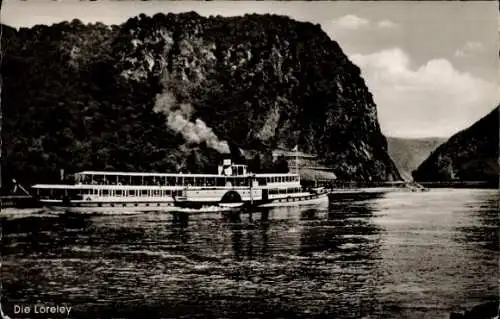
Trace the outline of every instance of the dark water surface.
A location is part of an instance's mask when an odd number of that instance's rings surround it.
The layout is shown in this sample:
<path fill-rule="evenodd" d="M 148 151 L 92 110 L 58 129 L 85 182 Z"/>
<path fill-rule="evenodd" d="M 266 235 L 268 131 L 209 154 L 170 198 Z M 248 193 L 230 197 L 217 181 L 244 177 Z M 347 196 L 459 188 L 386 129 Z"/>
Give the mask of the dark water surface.
<path fill-rule="evenodd" d="M 321 206 L 277 208 L 238 217 L 225 216 L 220 213 L 174 217 L 168 213 L 150 213 L 130 215 L 58 215 L 53 213 L 8 209 L 2 211 L 3 246 L 2 250 L 3 310 L 13 318 L 45 318 L 49 316 L 13 313 L 14 304 L 68 305 L 72 307 L 70 317 L 117 318 L 251 318 L 271 317 L 378 318 L 448 318 L 451 311 L 458 311 L 498 297 L 498 269 L 499 247 L 498 192 L 494 190 L 439 189 L 424 193 L 388 193 L 379 198 L 335 203 L 332 207 Z M 67 317 L 53 314 L 52 318 Z"/>

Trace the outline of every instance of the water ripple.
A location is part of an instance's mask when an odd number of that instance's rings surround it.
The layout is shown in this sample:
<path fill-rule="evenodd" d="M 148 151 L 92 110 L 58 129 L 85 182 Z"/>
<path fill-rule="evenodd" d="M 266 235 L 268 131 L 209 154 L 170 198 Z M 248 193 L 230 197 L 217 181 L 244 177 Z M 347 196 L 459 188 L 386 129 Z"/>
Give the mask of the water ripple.
<path fill-rule="evenodd" d="M 68 215 L 36 210 L 10 210 L 2 212 L 3 247 L 2 254 L 4 311 L 10 314 L 14 304 L 42 301 L 73 305 L 75 318 L 92 317 L 150 318 L 311 317 L 319 315 L 336 318 L 443 318 L 462 307 L 497 297 L 497 265 L 499 246 L 498 196 L 495 191 L 477 190 L 437 190 L 425 193 L 390 193 L 376 199 L 333 203 L 332 207 L 280 208 L 257 212 L 252 216 L 229 217 L 222 214 L 197 214 L 178 220 L 165 213 L 118 215 Z"/>

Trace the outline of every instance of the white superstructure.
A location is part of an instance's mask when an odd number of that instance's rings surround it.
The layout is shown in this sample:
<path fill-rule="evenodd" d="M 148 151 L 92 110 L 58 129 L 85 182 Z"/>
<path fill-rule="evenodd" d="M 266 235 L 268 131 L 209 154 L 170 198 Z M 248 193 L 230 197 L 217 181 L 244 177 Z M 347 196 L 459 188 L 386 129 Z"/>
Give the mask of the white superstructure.
<path fill-rule="evenodd" d="M 251 174 L 246 165 L 234 164 L 227 158 L 218 168 L 218 174 L 149 173 L 126 172 L 83 171 L 75 174 L 75 184 L 37 184 L 32 187 L 36 197 L 45 205 L 79 211 L 84 210 L 105 210 L 121 208 L 137 210 L 173 210 L 179 207 L 198 207 L 205 205 L 236 206 L 246 204 L 258 206 L 280 203 L 305 201 L 316 198 L 318 194 L 303 191 L 300 182 L 300 176 L 296 174 Z"/>

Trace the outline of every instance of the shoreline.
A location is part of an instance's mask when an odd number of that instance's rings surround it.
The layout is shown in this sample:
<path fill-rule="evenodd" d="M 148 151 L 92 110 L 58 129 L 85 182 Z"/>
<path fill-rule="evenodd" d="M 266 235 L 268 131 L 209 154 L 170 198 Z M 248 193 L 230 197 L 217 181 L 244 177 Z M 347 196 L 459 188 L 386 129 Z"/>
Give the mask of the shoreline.
<path fill-rule="evenodd" d="M 371 190 L 378 190 L 377 193 L 382 192 L 394 191 L 408 189 L 410 189 L 403 184 L 389 184 L 384 185 L 380 184 L 374 185 L 344 185 L 330 185 L 331 187 L 324 187 L 330 192 L 329 196 L 331 200 L 335 198 L 335 195 L 345 195 L 346 190 L 349 195 L 372 193 Z M 20 209 L 43 208 L 43 206 L 33 198 L 29 196 L 20 195 L 4 195 L 0 197 L 0 208 L 16 208 Z M 486 182 L 474 183 L 446 183 L 424 183 L 420 184 L 427 190 L 434 189 L 442 189 L 446 188 L 451 189 L 498 189 L 498 186 L 494 186 Z"/>

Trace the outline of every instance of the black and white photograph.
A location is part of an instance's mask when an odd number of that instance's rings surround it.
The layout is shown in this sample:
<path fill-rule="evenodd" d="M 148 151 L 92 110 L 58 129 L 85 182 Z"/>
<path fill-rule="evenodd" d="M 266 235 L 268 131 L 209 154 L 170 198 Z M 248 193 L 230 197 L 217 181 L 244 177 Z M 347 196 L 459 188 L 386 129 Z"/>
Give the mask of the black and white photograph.
<path fill-rule="evenodd" d="M 0 0 L 0 133 L 0 242 L 0 319 L 129 318 L 179 318 L 498 319 L 500 291 L 499 201 L 500 14 L 497 1 L 253 1 Z"/>

